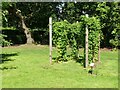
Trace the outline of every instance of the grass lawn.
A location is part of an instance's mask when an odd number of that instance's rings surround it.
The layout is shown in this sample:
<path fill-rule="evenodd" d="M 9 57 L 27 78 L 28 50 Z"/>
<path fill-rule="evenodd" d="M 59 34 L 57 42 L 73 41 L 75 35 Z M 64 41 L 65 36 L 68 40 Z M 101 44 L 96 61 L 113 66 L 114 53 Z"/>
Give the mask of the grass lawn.
<path fill-rule="evenodd" d="M 23 46 L 6 47 L 2 49 L 3 56 L 4 62 L 1 64 L 2 66 L 0 71 L 2 71 L 2 88 L 118 88 L 118 51 L 102 50 L 101 51 L 101 59 L 102 63 L 95 69 L 96 76 L 95 74 L 92 75 L 88 74 L 88 70 L 84 69 L 82 65 L 79 63 L 74 62 L 76 61 L 70 61 L 62 63 L 55 63 L 52 65 L 49 64 L 49 47 L 47 46 L 26 45 L 21 45 Z M 53 48 L 53 56 L 56 56 L 55 48 Z"/>

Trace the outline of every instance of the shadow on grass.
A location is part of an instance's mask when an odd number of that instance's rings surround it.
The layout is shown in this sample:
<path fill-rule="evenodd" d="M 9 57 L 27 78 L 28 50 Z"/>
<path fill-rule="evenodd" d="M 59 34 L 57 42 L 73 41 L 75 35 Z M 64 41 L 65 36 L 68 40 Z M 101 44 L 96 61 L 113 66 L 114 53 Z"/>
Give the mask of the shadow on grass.
<path fill-rule="evenodd" d="M 70 60 L 64 59 L 66 60 L 62 59 L 58 58 L 60 57 L 52 57 L 53 62 L 57 63 L 60 62 L 66 62 Z"/>
<path fill-rule="evenodd" d="M 0 66 L 0 70 L 15 69 L 18 67 L 12 66 L 4 66 L 4 65 L 5 62 L 14 61 L 16 59 L 10 59 L 10 57 L 17 56 L 18 56 L 18 53 L 9 53 L 11 54 L 3 53 L 5 54 L 0 54 L 0 64 L 3 65 L 1 68 Z"/>
<path fill-rule="evenodd" d="M 3 66 L 5 67 L 0 67 L 0 70 L 8 70 L 13 69 L 17 69 L 17 67 L 15 66 Z"/>
<path fill-rule="evenodd" d="M 52 57 L 52 60 L 55 61 L 57 60 L 57 57 Z"/>
<path fill-rule="evenodd" d="M 85 56 L 79 56 L 79 57 L 75 59 L 76 63 L 80 63 L 81 66 L 85 67 L 84 64 L 85 66 L 84 57 Z"/>
<path fill-rule="evenodd" d="M 76 60 L 77 63 L 82 63 L 84 61 L 84 57 L 83 56 L 79 56 Z"/>
<path fill-rule="evenodd" d="M 66 62 L 70 60 L 74 60 L 76 63 L 80 63 L 83 67 L 84 61 L 84 56 L 80 56 L 75 58 L 71 58 L 71 55 L 67 55 L 67 60 L 62 62 Z M 58 62 L 60 60 L 56 57 L 52 57 L 53 62 Z"/>

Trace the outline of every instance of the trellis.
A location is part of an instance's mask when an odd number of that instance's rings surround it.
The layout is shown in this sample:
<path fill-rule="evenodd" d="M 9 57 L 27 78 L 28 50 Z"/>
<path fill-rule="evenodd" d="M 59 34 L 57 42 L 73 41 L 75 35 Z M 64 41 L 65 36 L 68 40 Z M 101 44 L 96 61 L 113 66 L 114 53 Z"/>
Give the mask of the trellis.
<path fill-rule="evenodd" d="M 50 64 L 52 64 L 52 18 L 50 16 L 49 21 L 49 44 L 50 48 L 49 46 L 50 50 L 50 57 L 49 55 L 50 59 Z M 86 31 L 85 35 L 86 33 L 85 38 L 85 51 L 86 55 L 85 58 L 86 56 L 85 61 L 85 66 L 87 69 L 88 65 L 88 37 L 89 33 L 88 30 L 88 26 L 86 24 Z M 100 63 L 100 33 L 99 35 L 99 45 L 98 56 L 98 60 Z M 87 17 L 87 16 L 86 15 L 86 17 Z"/>

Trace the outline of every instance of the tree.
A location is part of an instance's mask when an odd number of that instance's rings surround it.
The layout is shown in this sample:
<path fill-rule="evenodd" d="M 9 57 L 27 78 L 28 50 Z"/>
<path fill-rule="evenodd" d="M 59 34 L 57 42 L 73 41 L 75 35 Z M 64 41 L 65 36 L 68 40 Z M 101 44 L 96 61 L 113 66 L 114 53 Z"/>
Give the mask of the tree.
<path fill-rule="evenodd" d="M 96 12 L 96 14 L 97 16 L 100 20 L 102 28 L 101 30 L 102 30 L 104 37 L 103 42 L 104 46 L 105 46 L 109 47 L 110 45 L 110 41 L 111 39 L 116 41 L 116 39 L 114 38 L 116 38 L 118 34 L 117 34 L 120 27 L 119 28 L 120 24 L 120 3 L 116 2 L 102 2 L 104 3 L 99 3 L 97 8 L 96 9 L 97 14 Z"/>
<path fill-rule="evenodd" d="M 16 2 L 18 3 L 10 2 L 3 2 L 2 5 L 3 3 L 2 7 L 3 5 L 3 14 L 4 12 L 3 25 L 5 27 L 11 27 L 11 26 L 21 29 L 19 30 L 23 30 L 26 36 L 27 40 L 26 44 L 27 43 L 28 44 L 29 43 L 33 43 L 34 41 L 32 37 L 31 32 L 30 30 L 35 29 L 41 28 L 45 28 L 45 30 L 48 26 L 48 18 L 53 14 L 51 13 L 56 13 L 55 11 L 56 5 L 59 3 L 46 3 L 32 2 L 34 3 L 28 2 Z M 5 12 L 9 11 L 8 12 L 8 13 Z"/>
<path fill-rule="evenodd" d="M 114 46 L 113 41 L 117 42 L 115 41 L 117 41 L 116 37 L 118 36 L 117 32 L 118 34 L 120 23 L 120 3 L 118 2 L 94 2 L 90 3 L 86 2 L 80 2 L 76 3 L 72 2 L 73 3 L 65 3 L 64 8 L 63 6 L 63 11 L 62 15 L 63 19 L 65 19 L 72 23 L 78 21 L 80 21 L 80 16 L 86 13 L 90 16 L 88 17 L 92 17 L 92 16 L 96 17 L 100 20 L 102 28 L 101 26 L 101 38 L 104 38 L 102 39 L 101 40 L 101 44 L 103 47 L 107 47 Z M 117 45 L 118 47 L 118 44 Z"/>
<path fill-rule="evenodd" d="M 101 35 L 103 39 L 101 40 L 101 44 L 103 47 L 114 46 L 113 41 L 117 41 L 117 36 L 119 35 L 115 33 L 118 33 L 120 24 L 120 3 L 118 2 L 94 2 L 90 3 L 86 2 L 76 2 L 78 3 L 72 2 L 57 2 L 53 3 L 49 2 L 45 3 L 46 2 L 15 2 L 4 2 L 2 6 L 3 18 L 2 22 L 4 27 L 11 27 L 21 28 L 21 30 L 23 30 L 22 23 L 23 20 L 25 22 L 23 22 L 27 29 L 25 29 L 27 33 L 28 32 L 33 31 L 33 29 L 40 30 L 44 29 L 47 33 L 48 24 L 48 20 L 51 15 L 53 17 L 53 21 L 65 20 L 65 18 L 68 22 L 73 23 L 77 21 L 81 21 L 80 18 L 80 16 L 85 14 L 86 13 L 91 17 L 93 16 L 100 20 L 101 24 Z M 22 19 L 20 19 L 20 14 L 22 17 Z M 8 9 L 12 8 L 14 9 L 10 10 Z M 13 11 L 15 12 L 10 12 Z M 7 11 L 9 10 L 9 12 Z M 26 36 L 27 38 L 27 35 Z M 32 36 L 31 37 L 32 39 Z"/>
<path fill-rule="evenodd" d="M 8 12 L 9 16 L 13 17 L 11 18 L 14 19 L 14 16 L 17 20 L 18 18 L 19 23 L 18 23 L 20 27 L 24 32 L 26 36 L 27 40 L 27 44 L 31 44 L 35 41 L 32 39 L 31 33 L 25 23 L 25 21 L 24 17 L 19 9 L 16 8 L 16 3 L 7 3 L 3 3 L 4 9 L 6 9 Z M 5 7 L 7 5 L 6 4 L 9 6 Z"/>

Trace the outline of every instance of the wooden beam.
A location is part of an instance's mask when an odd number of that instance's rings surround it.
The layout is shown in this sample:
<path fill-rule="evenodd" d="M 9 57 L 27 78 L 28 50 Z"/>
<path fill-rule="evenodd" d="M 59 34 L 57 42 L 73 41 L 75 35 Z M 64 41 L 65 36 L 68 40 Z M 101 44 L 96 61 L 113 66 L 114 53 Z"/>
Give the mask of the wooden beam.
<path fill-rule="evenodd" d="M 88 26 L 86 24 L 86 30 L 85 43 L 85 54 L 86 52 L 85 57 L 85 68 L 89 67 L 88 66 Z M 88 14 L 86 14 L 86 17 L 88 17 Z"/>
<path fill-rule="evenodd" d="M 100 62 L 100 32 L 99 34 L 99 43 L 98 54 L 98 62 Z"/>
<path fill-rule="evenodd" d="M 49 55 L 50 59 L 50 64 L 52 64 L 52 18 L 50 16 L 49 21 L 49 43 L 50 53 L 50 57 Z"/>

